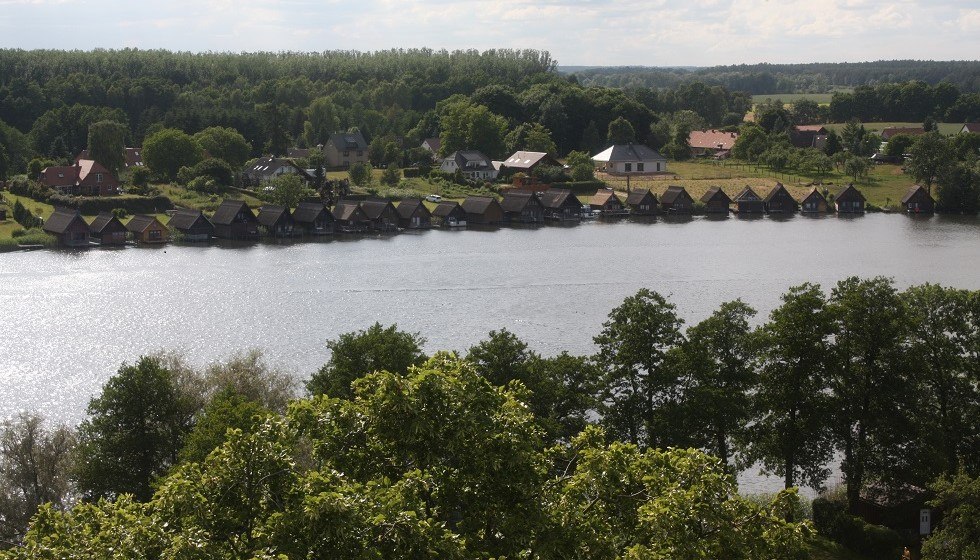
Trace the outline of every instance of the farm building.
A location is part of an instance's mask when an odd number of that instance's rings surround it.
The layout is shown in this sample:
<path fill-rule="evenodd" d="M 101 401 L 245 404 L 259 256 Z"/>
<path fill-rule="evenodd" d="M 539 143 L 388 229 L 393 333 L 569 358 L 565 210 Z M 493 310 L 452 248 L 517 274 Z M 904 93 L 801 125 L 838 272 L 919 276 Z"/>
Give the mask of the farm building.
<path fill-rule="evenodd" d="M 420 199 L 406 199 L 399 202 L 396 208 L 399 216 L 399 225 L 404 228 L 415 229 L 425 229 L 431 227 L 432 218 L 432 214 Z"/>
<path fill-rule="evenodd" d="M 662 172 L 667 171 L 667 162 L 666 158 L 653 149 L 643 145 L 630 143 L 614 145 L 591 157 L 596 166 L 597 170 L 611 174 L 638 174 Z"/>
<path fill-rule="evenodd" d="M 169 236 L 169 229 L 154 216 L 144 215 L 135 215 L 127 222 L 126 227 L 128 231 L 132 234 L 134 240 L 140 243 L 147 243 L 156 244 L 168 242 Z"/>
<path fill-rule="evenodd" d="M 168 227 L 172 230 L 176 231 L 180 234 L 183 241 L 194 242 L 209 241 L 214 234 L 214 226 L 200 210 L 180 209 L 171 218 L 168 223 Z"/>
<path fill-rule="evenodd" d="M 621 199 L 615 193 L 612 189 L 600 189 L 590 198 L 590 207 L 594 210 L 600 211 L 602 216 L 619 216 L 627 214 L 627 210 Z"/>
<path fill-rule="evenodd" d="M 649 190 L 632 190 L 627 196 L 625 204 L 630 215 L 637 216 L 644 216 L 653 215 L 658 212 L 658 202 L 656 196 Z"/>
<path fill-rule="evenodd" d="M 125 244 L 128 231 L 126 227 L 116 216 L 109 212 L 101 212 L 93 221 L 90 225 L 90 236 L 102 245 L 121 245 Z"/>
<path fill-rule="evenodd" d="M 739 214 L 747 214 L 764 213 L 765 209 L 765 204 L 761 197 L 750 187 L 747 186 L 733 199 L 734 211 Z"/>
<path fill-rule="evenodd" d="M 243 200 L 224 200 L 215 212 L 211 220 L 214 227 L 214 233 L 216 237 L 226 239 L 240 239 L 255 238 L 259 236 L 259 225 L 256 216 Z"/>
<path fill-rule="evenodd" d="M 575 221 L 580 220 L 583 208 L 582 204 L 574 194 L 569 189 L 549 189 L 540 194 L 540 200 L 543 207 L 544 218 L 549 220 L 566 221 Z"/>
<path fill-rule="evenodd" d="M 809 214 L 826 213 L 829 208 L 826 198 L 815 186 L 808 195 L 803 200 L 801 204 L 802 212 Z"/>
<path fill-rule="evenodd" d="M 283 206 L 266 204 L 260 208 L 257 218 L 260 225 L 267 235 L 275 237 L 290 237 L 297 234 L 295 226 L 295 222 L 288 208 Z"/>
<path fill-rule="evenodd" d="M 466 214 L 466 220 L 468 224 L 492 225 L 501 223 L 504 219 L 504 214 L 500 204 L 495 199 L 491 197 L 471 196 L 466 198 L 462 203 L 462 207 Z"/>
<path fill-rule="evenodd" d="M 837 213 L 864 213 L 866 200 L 862 193 L 855 188 L 853 184 L 849 184 L 835 199 L 835 206 Z"/>
<path fill-rule="evenodd" d="M 693 212 L 694 204 L 694 200 L 686 190 L 680 186 L 669 186 L 660 198 L 660 205 L 663 212 L 677 214 L 689 214 Z"/>
<path fill-rule="evenodd" d="M 764 199 L 766 211 L 770 213 L 796 213 L 798 210 L 798 203 L 781 183 L 777 183 L 769 192 Z"/>
<path fill-rule="evenodd" d="M 465 227 L 467 223 L 467 216 L 461 205 L 454 201 L 443 201 L 438 204 L 432 212 L 432 219 L 433 223 L 442 227 Z"/>
<path fill-rule="evenodd" d="M 732 200 L 720 187 L 710 187 L 701 198 L 701 202 L 705 205 L 705 213 L 728 214 Z"/>
<path fill-rule="evenodd" d="M 908 191 L 901 201 L 903 206 L 908 213 L 923 214 L 930 214 L 934 212 L 935 208 L 935 201 L 926 188 L 920 185 L 913 185 Z"/>
<path fill-rule="evenodd" d="M 371 226 L 371 221 L 364 212 L 360 205 L 357 201 L 348 201 L 340 200 L 333 208 L 332 214 L 337 230 L 344 233 L 351 233 L 366 232 Z"/>
<path fill-rule="evenodd" d="M 77 210 L 56 209 L 43 225 L 43 230 L 57 237 L 61 245 L 71 247 L 79 247 L 88 246 L 90 242 L 90 228 Z"/>

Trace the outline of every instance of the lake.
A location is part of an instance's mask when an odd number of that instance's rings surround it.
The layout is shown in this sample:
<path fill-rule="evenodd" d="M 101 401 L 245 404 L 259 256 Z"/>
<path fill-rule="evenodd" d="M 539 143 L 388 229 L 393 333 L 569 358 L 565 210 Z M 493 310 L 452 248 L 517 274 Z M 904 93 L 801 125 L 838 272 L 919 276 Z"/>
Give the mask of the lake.
<path fill-rule="evenodd" d="M 72 422 L 82 419 L 87 402 L 123 362 L 160 349 L 177 350 L 199 365 L 251 348 L 261 349 L 272 364 L 304 380 L 329 358 L 324 341 L 379 321 L 424 334 L 427 350 L 466 350 L 493 329 L 508 328 L 542 354 L 593 352 L 592 339 L 613 307 L 640 288 L 651 288 L 669 297 L 688 324 L 705 318 L 722 302 L 739 297 L 756 308 L 762 321 L 788 287 L 807 281 L 829 287 L 845 276 L 891 275 L 900 287 L 927 282 L 980 290 L 980 219 L 871 214 L 857 217 L 697 218 L 645 223 L 585 223 L 575 226 L 405 233 L 399 235 L 274 244 L 146 247 L 0 254 L 0 302 L 3 348 L 0 352 L 0 418 L 21 410 L 36 410 L 53 419 Z M 780 482 L 743 474 L 743 484 L 758 490 L 778 487 Z"/>

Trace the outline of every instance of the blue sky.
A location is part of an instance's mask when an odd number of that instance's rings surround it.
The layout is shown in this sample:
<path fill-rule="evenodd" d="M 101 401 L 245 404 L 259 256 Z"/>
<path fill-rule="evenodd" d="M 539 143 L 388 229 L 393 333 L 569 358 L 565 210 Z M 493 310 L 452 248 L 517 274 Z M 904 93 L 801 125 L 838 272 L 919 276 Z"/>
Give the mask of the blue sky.
<path fill-rule="evenodd" d="M 705 65 L 768 62 L 826 62 L 890 59 L 977 59 L 980 54 L 980 0 L 891 1 L 839 0 L 539 0 L 449 1 L 385 0 L 368 2 L 329 0 L 172 0 L 167 2 L 130 0 L 0 0 L 0 47 L 78 49 L 135 47 L 198 51 L 274 51 L 371 50 L 418 47 L 457 49 L 530 48 L 548 50 L 563 65 Z"/>

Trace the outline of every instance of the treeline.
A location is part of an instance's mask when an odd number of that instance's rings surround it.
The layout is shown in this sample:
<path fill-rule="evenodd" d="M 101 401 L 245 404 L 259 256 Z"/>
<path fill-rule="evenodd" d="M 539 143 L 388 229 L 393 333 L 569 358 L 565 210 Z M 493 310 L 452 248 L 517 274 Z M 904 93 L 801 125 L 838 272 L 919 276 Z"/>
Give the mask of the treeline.
<path fill-rule="evenodd" d="M 647 87 L 672 88 L 689 81 L 698 81 L 752 94 L 801 93 L 822 93 L 832 91 L 836 88 L 913 81 L 922 81 L 933 86 L 946 81 L 965 92 L 980 93 L 980 61 L 937 61 L 895 60 L 853 63 L 765 64 L 720 66 L 695 68 L 610 67 L 575 69 L 573 73 L 584 84 L 611 87 Z"/>
<path fill-rule="evenodd" d="M 962 94 L 959 88 L 949 82 L 942 82 L 932 86 L 922 81 L 910 81 L 903 83 L 888 83 L 871 86 L 858 86 L 852 93 L 834 92 L 829 108 L 829 122 L 845 122 L 855 119 L 865 122 L 922 122 L 928 120 L 943 122 L 974 122 L 980 119 L 980 93 Z"/>
<path fill-rule="evenodd" d="M 88 407 L 88 417 L 77 429 L 45 427 L 37 417 L 24 416 L 7 423 L 0 438 L 0 528 L 7 543 L 21 543 L 9 557 L 59 556 L 68 550 L 93 551 L 126 533 L 125 554 L 154 558 L 200 547 L 208 557 L 276 555 L 416 557 L 418 550 L 437 550 L 440 557 L 620 558 L 625 553 L 675 558 L 728 557 L 735 551 L 756 550 L 752 558 L 795 558 L 806 539 L 790 493 L 757 507 L 737 497 L 734 474 L 754 464 L 784 479 L 785 485 L 824 488 L 835 453 L 841 453 L 847 506 L 853 511 L 861 498 L 917 498 L 931 483 L 950 504 L 957 501 L 947 476 L 970 481 L 980 473 L 980 293 L 927 284 L 900 291 L 887 278 L 843 279 L 828 293 L 810 283 L 790 288 L 765 323 L 753 329 L 754 310 L 740 300 L 724 303 L 711 316 L 685 330 L 674 306 L 657 293 L 642 289 L 613 310 L 597 337 L 595 355 L 541 357 L 511 332 L 495 331 L 461 357 L 447 353 L 425 356 L 421 335 L 379 325 L 329 341 L 330 361 L 305 382 L 307 397 L 296 400 L 291 376 L 269 369 L 254 352 L 197 372 L 173 355 L 150 356 L 121 368 Z M 32 528 L 26 525 L 43 502 Z"/>

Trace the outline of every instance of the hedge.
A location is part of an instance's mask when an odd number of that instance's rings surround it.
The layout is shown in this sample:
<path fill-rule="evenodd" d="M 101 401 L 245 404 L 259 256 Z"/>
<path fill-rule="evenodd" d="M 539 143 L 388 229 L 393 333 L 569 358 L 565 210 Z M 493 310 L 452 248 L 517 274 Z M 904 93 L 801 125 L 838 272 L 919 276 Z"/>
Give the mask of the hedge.
<path fill-rule="evenodd" d="M 813 501 L 813 520 L 818 532 L 853 551 L 871 558 L 900 558 L 902 553 L 902 538 L 896 531 L 883 526 L 870 524 L 858 517 L 848 514 L 844 504 L 824 498 L 818 498 Z"/>
<path fill-rule="evenodd" d="M 50 196 L 49 202 L 52 206 L 78 209 L 83 215 L 92 215 L 117 209 L 123 209 L 129 214 L 147 214 L 160 213 L 174 208 L 173 202 L 166 196 L 158 196 L 147 198 L 95 197 L 73 197 L 61 195 Z"/>
<path fill-rule="evenodd" d="M 593 194 L 600 189 L 604 189 L 608 186 L 602 181 L 594 180 L 592 181 L 564 182 L 554 183 L 550 185 L 551 188 L 560 189 L 567 189 L 578 195 Z"/>

